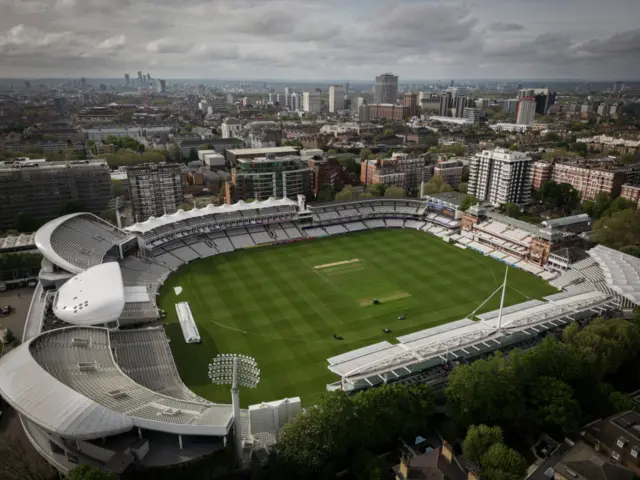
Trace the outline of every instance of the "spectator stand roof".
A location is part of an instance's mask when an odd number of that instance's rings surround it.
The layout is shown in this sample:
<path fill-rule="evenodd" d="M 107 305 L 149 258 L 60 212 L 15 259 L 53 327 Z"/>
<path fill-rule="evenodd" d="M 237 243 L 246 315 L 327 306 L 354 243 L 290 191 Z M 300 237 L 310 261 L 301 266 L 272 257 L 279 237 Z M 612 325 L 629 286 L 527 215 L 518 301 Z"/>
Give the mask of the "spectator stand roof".
<path fill-rule="evenodd" d="M 594 259 L 595 259 L 602 270 L 607 284 L 612 290 L 636 305 L 640 304 L 640 259 L 635 257 L 601 245 L 599 245 L 586 252 Z"/>
<path fill-rule="evenodd" d="M 287 198 L 278 199 L 272 198 L 262 201 L 257 201 L 249 203 L 242 201 L 230 205 L 226 204 L 220 206 L 208 205 L 202 208 L 195 208 L 189 211 L 179 210 L 172 214 L 167 214 L 160 217 L 151 217 L 143 222 L 139 222 L 125 229 L 131 232 L 137 232 L 144 233 L 162 226 L 169 225 L 184 220 L 201 217 L 208 215 L 243 211 L 244 210 L 254 210 L 272 207 L 288 206 L 295 207 L 299 206 L 297 202 Z"/>

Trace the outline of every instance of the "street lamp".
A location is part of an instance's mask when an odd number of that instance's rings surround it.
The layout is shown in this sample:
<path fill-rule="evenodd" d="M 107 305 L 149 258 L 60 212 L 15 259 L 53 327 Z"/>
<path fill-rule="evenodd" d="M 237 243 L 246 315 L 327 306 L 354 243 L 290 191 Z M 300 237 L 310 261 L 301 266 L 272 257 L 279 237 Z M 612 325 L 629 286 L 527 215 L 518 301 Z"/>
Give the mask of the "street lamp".
<path fill-rule="evenodd" d="M 240 414 L 239 387 L 255 388 L 258 384 L 260 380 L 260 370 L 255 359 L 246 355 L 238 354 L 220 354 L 214 358 L 209 365 L 208 372 L 209 379 L 215 384 L 226 385 L 231 385 L 233 414 L 234 422 L 236 447 L 238 458 L 242 461 L 242 433 L 240 423 Z"/>

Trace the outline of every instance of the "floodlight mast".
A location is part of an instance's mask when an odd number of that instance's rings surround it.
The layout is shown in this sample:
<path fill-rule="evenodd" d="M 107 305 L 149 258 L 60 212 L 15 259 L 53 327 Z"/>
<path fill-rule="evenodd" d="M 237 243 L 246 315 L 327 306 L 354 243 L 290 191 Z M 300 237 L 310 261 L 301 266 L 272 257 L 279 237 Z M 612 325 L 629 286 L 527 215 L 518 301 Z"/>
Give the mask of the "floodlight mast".
<path fill-rule="evenodd" d="M 255 360 L 245 355 L 231 354 L 221 354 L 214 358 L 209 365 L 209 378 L 213 383 L 231 385 L 233 418 L 234 418 L 234 433 L 238 458 L 242 461 L 242 433 L 240 421 L 240 411 L 239 386 L 244 386 L 250 388 L 255 388 L 259 382 L 260 378 L 260 371 Z"/>

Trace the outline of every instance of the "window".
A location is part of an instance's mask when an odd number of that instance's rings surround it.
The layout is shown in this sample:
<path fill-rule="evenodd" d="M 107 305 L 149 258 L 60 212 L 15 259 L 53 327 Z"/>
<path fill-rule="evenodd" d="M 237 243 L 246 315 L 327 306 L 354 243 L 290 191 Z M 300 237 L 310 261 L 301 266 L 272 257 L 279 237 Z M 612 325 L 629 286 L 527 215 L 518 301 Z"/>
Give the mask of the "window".
<path fill-rule="evenodd" d="M 638 458 L 640 450 L 640 447 L 634 447 L 630 452 L 632 457 L 637 458 Z"/>
<path fill-rule="evenodd" d="M 619 452 L 613 451 L 611 455 L 612 455 L 613 459 L 618 460 L 620 459 L 620 454 L 618 453 Z"/>
<path fill-rule="evenodd" d="M 620 448 L 624 448 L 625 444 L 626 444 L 626 440 L 622 437 L 617 440 L 616 445 Z"/>

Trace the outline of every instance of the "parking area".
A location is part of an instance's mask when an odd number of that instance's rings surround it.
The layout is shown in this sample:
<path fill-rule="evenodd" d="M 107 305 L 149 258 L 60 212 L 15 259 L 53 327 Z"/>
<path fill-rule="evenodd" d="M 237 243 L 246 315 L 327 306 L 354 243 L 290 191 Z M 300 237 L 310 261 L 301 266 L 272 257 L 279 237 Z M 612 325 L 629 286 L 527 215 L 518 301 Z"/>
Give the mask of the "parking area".
<path fill-rule="evenodd" d="M 32 288 L 24 288 L 20 289 L 14 289 L 0 292 L 0 306 L 10 305 L 12 310 L 10 316 L 0 316 L 0 325 L 5 328 L 9 328 L 14 334 L 16 338 L 21 339 L 25 321 L 34 289 Z"/>

